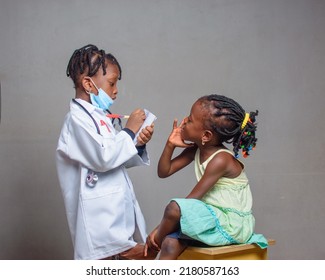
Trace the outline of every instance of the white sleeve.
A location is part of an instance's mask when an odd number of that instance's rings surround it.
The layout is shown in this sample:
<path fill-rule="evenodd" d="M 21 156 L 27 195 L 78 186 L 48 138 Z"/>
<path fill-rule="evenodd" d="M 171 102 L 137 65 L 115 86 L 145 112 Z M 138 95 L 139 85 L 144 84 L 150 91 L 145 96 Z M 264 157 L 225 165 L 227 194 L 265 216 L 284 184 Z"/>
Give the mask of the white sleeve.
<path fill-rule="evenodd" d="M 115 168 L 124 164 L 133 157 L 137 155 L 137 150 L 130 136 L 124 131 L 122 131 L 116 134 L 110 133 L 105 136 L 99 135 L 91 118 L 76 114 L 70 114 L 69 118 L 66 121 L 66 125 L 63 129 L 59 142 L 59 150 L 64 153 L 70 159 L 80 163 L 93 171 L 104 172 Z"/>
<path fill-rule="evenodd" d="M 130 168 L 135 166 L 148 165 L 146 166 L 150 165 L 150 160 L 146 148 L 143 152 L 141 157 L 138 155 L 137 155 L 133 157 L 125 163 L 126 168 Z"/>

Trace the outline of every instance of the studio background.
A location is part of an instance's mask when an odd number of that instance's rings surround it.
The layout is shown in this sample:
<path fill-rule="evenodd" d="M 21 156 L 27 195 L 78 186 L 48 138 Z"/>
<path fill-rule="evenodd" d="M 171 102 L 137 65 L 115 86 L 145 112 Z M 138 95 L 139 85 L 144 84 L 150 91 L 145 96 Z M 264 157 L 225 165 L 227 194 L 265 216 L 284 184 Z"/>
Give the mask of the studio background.
<path fill-rule="evenodd" d="M 185 196 L 195 184 L 193 164 L 168 179 L 159 179 L 156 172 L 157 163 L 172 126 L 173 119 L 186 117 L 194 101 L 202 95 L 217 93 L 234 98 L 248 111 L 259 109 L 257 148 L 245 162 L 254 198 L 254 213 L 256 220 L 256 232 L 276 240 L 276 245 L 269 248 L 269 259 L 325 259 L 325 205 L 324 201 L 325 151 L 325 1 L 317 0 L 111 0 L 56 0 L 0 0 L 0 72 L 1 94 L 0 153 L 0 259 L 72 259 L 73 251 L 55 167 L 55 150 L 63 120 L 74 92 L 72 81 L 65 74 L 66 66 L 73 51 L 89 42 L 114 54 L 122 66 L 122 79 L 119 83 L 119 97 L 111 110 L 120 113 L 129 113 L 137 107 L 147 108 L 158 116 L 153 138 L 148 145 L 151 159 L 151 167 L 139 167 L 129 171 L 147 222 L 148 233 L 160 220 L 165 206 L 171 198 Z"/>

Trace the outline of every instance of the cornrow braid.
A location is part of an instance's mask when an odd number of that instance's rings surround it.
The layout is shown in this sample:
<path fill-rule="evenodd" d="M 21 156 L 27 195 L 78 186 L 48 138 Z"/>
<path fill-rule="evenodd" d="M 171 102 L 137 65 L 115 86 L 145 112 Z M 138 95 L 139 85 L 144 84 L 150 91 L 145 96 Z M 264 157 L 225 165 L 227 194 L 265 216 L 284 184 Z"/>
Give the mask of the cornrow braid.
<path fill-rule="evenodd" d="M 116 58 L 110 53 L 106 54 L 104 50 L 100 50 L 94 45 L 89 44 L 79 49 L 75 50 L 70 59 L 66 71 L 66 75 L 71 78 L 76 86 L 77 86 L 80 75 L 85 73 L 87 76 L 91 77 L 95 75 L 98 71 L 101 66 L 104 76 L 106 73 L 106 60 L 110 61 L 112 64 L 117 65 L 120 74 L 119 79 L 120 80 L 122 75 L 122 71 L 120 66 Z"/>
<path fill-rule="evenodd" d="M 237 159 L 239 150 L 242 149 L 243 156 L 247 157 L 250 151 L 255 148 L 257 140 L 255 136 L 257 125 L 255 122 L 259 111 L 249 113 L 247 123 L 242 127 L 246 115 L 245 111 L 237 102 L 230 98 L 221 95 L 214 94 L 200 97 L 199 99 L 204 107 L 210 110 L 210 115 L 205 121 L 205 126 L 215 132 L 220 137 L 220 141 L 233 144 L 233 151 Z"/>

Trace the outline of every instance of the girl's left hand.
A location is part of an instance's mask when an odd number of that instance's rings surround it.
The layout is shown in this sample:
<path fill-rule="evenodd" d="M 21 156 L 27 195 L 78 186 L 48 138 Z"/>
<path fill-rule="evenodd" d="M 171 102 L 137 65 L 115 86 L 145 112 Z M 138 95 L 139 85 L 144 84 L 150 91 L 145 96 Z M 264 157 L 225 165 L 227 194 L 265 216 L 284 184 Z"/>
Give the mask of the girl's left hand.
<path fill-rule="evenodd" d="M 138 138 L 137 139 L 137 145 L 135 146 L 142 146 L 149 142 L 151 140 L 154 130 L 154 123 L 150 125 L 152 126 L 148 126 L 142 129 L 142 130 L 139 134 Z"/>

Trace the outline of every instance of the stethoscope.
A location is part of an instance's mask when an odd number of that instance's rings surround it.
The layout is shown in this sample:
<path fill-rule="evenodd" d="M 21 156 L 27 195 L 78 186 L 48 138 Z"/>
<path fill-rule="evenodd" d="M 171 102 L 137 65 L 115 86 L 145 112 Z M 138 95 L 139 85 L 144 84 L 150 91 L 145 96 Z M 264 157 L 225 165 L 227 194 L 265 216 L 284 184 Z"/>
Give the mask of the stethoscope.
<path fill-rule="evenodd" d="M 93 171 L 88 169 L 87 175 L 86 178 L 86 185 L 91 188 L 94 188 L 96 185 L 99 179 L 98 175 Z M 101 135 L 99 127 L 95 119 L 94 118 L 84 106 L 74 99 L 71 101 L 78 105 L 81 109 L 83 109 L 92 120 L 96 128 L 98 134 Z M 116 128 L 116 124 L 114 124 L 114 120 L 118 119 L 118 125 L 121 130 L 122 128 L 122 122 L 120 118 L 114 118 L 112 122 L 114 127 L 115 128 Z M 112 113 L 108 110 L 106 111 L 110 114 Z"/>
<path fill-rule="evenodd" d="M 101 135 L 99 127 L 96 121 L 86 108 L 84 106 L 74 99 L 72 99 L 72 101 L 85 111 L 87 114 L 92 120 L 96 128 L 98 134 Z M 122 129 L 122 122 L 121 118 L 113 118 L 112 124 L 115 129 L 120 130 Z M 112 114 L 108 109 L 107 112 L 108 114 Z M 115 121 L 116 119 L 118 123 L 116 125 Z"/>
<path fill-rule="evenodd" d="M 83 109 L 92 120 L 95 125 L 96 129 L 98 134 L 101 135 L 99 127 L 96 121 L 86 108 L 81 104 L 74 99 L 72 99 L 72 103 L 73 102 L 79 106 L 79 107 Z"/>

